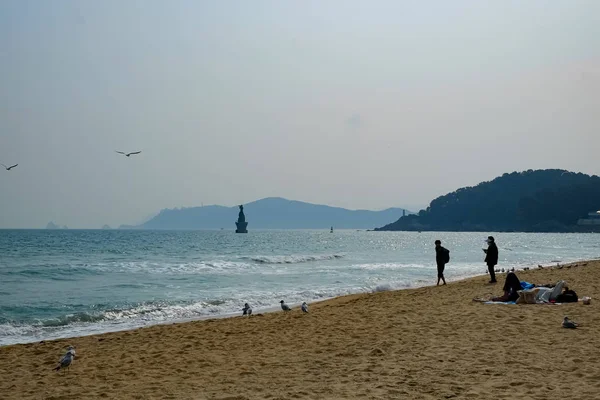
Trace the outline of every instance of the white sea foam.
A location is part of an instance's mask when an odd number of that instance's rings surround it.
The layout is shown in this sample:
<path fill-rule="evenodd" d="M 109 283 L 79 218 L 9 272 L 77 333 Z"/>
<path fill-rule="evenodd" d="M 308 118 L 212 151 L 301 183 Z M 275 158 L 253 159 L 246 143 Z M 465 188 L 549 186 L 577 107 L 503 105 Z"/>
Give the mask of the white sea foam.
<path fill-rule="evenodd" d="M 84 268 L 99 271 L 117 273 L 117 272 L 126 273 L 171 274 L 169 275 L 182 274 L 243 274 L 251 271 L 264 270 L 265 266 L 274 265 L 297 264 L 341 259 L 344 255 L 336 254 L 330 255 L 303 255 L 281 256 L 263 256 L 241 257 L 241 261 L 217 260 L 176 263 L 154 262 L 146 261 L 124 262 L 117 262 L 109 264 L 86 265 Z"/>
<path fill-rule="evenodd" d="M 256 256 L 246 256 L 241 258 L 252 261 L 256 263 L 265 264 L 290 264 L 305 263 L 319 261 L 332 260 L 344 258 L 344 254 L 322 254 L 318 255 L 285 255 L 263 256 L 260 255 Z"/>
<path fill-rule="evenodd" d="M 368 287 L 356 287 L 352 288 L 338 289 L 304 290 L 296 292 L 279 291 L 275 292 L 262 292 L 238 293 L 232 298 L 176 304 L 152 303 L 138 305 L 130 308 L 116 309 L 93 313 L 69 314 L 59 319 L 48 319 L 29 324 L 0 324 L 0 345 L 31 342 L 42 340 L 94 334 L 128 329 L 161 323 L 183 321 L 213 317 L 241 314 L 240 310 L 245 302 L 251 303 L 255 314 L 277 307 L 279 299 L 284 298 L 288 304 L 299 304 L 303 301 L 311 302 L 359 292 L 369 291 Z"/>

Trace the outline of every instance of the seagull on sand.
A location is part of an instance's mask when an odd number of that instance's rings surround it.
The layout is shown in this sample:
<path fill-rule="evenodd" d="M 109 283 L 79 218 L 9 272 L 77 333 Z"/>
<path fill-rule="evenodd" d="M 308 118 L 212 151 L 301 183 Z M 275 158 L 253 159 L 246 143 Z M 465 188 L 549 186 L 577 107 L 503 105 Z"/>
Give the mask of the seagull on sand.
<path fill-rule="evenodd" d="M 252 313 L 252 309 L 249 305 L 248 303 L 245 303 L 243 310 L 242 308 L 243 314 L 244 315 L 251 315 Z"/>
<path fill-rule="evenodd" d="M 309 312 L 307 303 L 305 302 L 303 302 L 301 306 L 301 308 L 304 313 L 308 313 Z"/>
<path fill-rule="evenodd" d="M 570 319 L 566 316 L 565 316 L 562 323 L 562 327 L 565 328 L 572 329 L 576 329 L 578 326 L 578 324 L 573 321 L 569 320 Z"/>
<path fill-rule="evenodd" d="M 64 357 L 59 361 L 59 365 L 53 370 L 58 371 L 61 369 L 69 368 L 72 362 L 74 355 L 71 351 L 68 351 Z"/>
<path fill-rule="evenodd" d="M 15 164 L 11 166 L 7 166 L 3 164 L 0 164 L 1 165 L 8 171 L 9 171 L 14 168 L 18 166 L 18 164 Z"/>
<path fill-rule="evenodd" d="M 285 304 L 284 300 L 282 300 L 280 301 L 282 310 L 286 312 L 289 311 L 291 311 L 291 308 L 286 304 Z"/>
<path fill-rule="evenodd" d="M 68 346 L 67 350 L 67 354 L 71 353 L 70 354 L 74 357 L 76 356 L 76 351 L 74 346 L 70 345 L 71 346 Z"/>
<path fill-rule="evenodd" d="M 127 153 L 119 151 L 116 151 L 116 153 L 118 153 L 127 156 L 125 157 L 130 157 L 132 155 L 136 155 L 141 153 L 141 151 L 139 151 Z"/>

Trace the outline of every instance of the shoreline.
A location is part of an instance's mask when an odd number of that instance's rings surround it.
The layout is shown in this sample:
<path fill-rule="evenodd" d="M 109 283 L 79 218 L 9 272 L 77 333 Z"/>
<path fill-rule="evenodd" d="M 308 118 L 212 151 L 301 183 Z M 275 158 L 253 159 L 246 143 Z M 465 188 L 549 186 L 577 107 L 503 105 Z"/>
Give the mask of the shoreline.
<path fill-rule="evenodd" d="M 165 325 L 178 324 L 235 318 L 242 316 L 241 312 L 228 312 L 219 314 L 185 318 L 163 321 L 151 322 L 145 325 L 137 326 L 125 326 L 98 332 L 87 332 L 79 335 L 67 336 L 66 335 L 52 336 L 14 343 L 0 345 L 0 349 L 8 346 L 32 344 L 40 342 L 47 342 L 63 340 L 69 340 L 114 333 L 127 332 L 159 326 Z M 436 287 L 436 284 L 420 284 L 416 283 L 408 287 L 386 289 L 382 284 L 368 291 L 363 291 L 308 301 L 307 304 L 311 305 L 343 298 L 349 296 L 353 296 L 365 294 L 411 290 L 430 287 Z M 488 274 L 467 274 L 452 278 L 446 279 L 449 284 L 486 276 Z M 282 311 L 279 305 L 258 309 L 253 309 L 253 316 L 260 314 L 268 314 Z M 582 259 L 563 262 L 558 260 L 564 266 L 577 263 L 599 261 L 600 257 L 587 260 Z M 290 303 L 291 308 L 299 308 L 302 303 Z M 507 268 L 505 273 L 497 272 L 500 277 L 509 271 Z M 548 265 L 543 268 L 553 268 L 555 265 Z M 515 268 L 515 272 L 523 271 L 525 270 Z M 533 269 L 537 269 L 537 267 L 529 267 Z M 435 281 L 434 276 L 431 281 Z M 553 263 L 557 261 L 549 261 Z M 74 328 L 82 328 L 78 326 Z"/>
<path fill-rule="evenodd" d="M 597 323 L 596 299 L 600 298 L 600 262 L 592 260 L 518 272 L 519 279 L 539 284 L 566 280 L 579 296 L 591 296 L 593 304 L 567 303 L 560 305 L 489 305 L 473 302 L 472 298 L 501 294 L 502 284 L 489 285 L 484 275 L 452 282 L 447 285 L 348 295 L 313 303 L 309 315 L 299 311 L 258 313 L 249 318 L 236 317 L 157 325 L 126 331 L 0 347 L 0 390 L 7 400 L 48 398 L 125 399 L 227 399 L 231 400 L 278 399 L 360 399 L 391 398 L 424 399 L 454 398 L 497 399 L 553 397 L 595 398 L 600 372 L 596 355 L 600 340 L 600 327 Z M 52 369 L 69 344 L 76 347 L 77 355 L 69 373 L 55 373 Z M 560 327 L 564 314 L 582 324 L 580 329 L 570 331 Z"/>

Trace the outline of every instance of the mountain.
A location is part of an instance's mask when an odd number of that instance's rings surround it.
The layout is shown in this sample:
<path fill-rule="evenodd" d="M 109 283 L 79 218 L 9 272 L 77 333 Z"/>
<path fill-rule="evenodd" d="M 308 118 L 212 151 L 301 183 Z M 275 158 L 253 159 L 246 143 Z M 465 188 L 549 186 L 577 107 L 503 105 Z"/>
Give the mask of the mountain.
<path fill-rule="evenodd" d="M 65 226 L 60 227 L 62 226 L 57 225 L 53 222 L 51 221 L 46 225 L 46 229 L 51 229 L 49 230 L 58 229 L 69 229 L 67 228 L 69 227 Z"/>
<path fill-rule="evenodd" d="M 57 229 L 61 228 L 59 226 L 55 224 L 52 221 L 50 222 L 46 225 L 46 229 Z"/>
<path fill-rule="evenodd" d="M 289 200 L 281 198 L 267 198 L 243 205 L 246 219 L 249 223 L 248 230 L 257 229 L 328 229 L 332 226 L 336 229 L 369 229 L 401 216 L 404 210 L 400 208 L 390 208 L 382 211 L 352 210 Z M 153 218 L 138 226 L 121 226 L 120 229 L 221 229 L 235 230 L 235 222 L 238 217 L 239 207 L 228 207 L 213 205 L 212 206 L 172 209 L 165 209 Z"/>
<path fill-rule="evenodd" d="M 600 177 L 554 169 L 507 173 L 491 181 L 481 183 L 473 187 L 462 188 L 433 200 L 428 208 L 416 214 L 403 217 L 394 222 L 375 230 L 384 231 L 413 231 L 417 230 L 446 231 L 526 231 L 545 232 L 600 231 L 600 225 L 592 226 L 577 225 L 579 219 L 587 217 L 590 212 L 600 210 Z"/>

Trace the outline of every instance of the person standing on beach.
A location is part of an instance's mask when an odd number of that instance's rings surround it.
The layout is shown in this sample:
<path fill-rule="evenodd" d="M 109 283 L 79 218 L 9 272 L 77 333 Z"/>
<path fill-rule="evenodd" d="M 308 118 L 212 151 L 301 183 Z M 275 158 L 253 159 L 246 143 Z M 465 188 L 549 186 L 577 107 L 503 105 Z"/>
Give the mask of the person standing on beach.
<path fill-rule="evenodd" d="M 494 236 L 489 236 L 487 240 L 488 248 L 483 250 L 486 254 L 485 261 L 488 267 L 488 270 L 490 274 L 491 279 L 489 283 L 497 283 L 494 269 L 498 262 L 498 249 L 495 243 Z"/>
<path fill-rule="evenodd" d="M 441 246 L 441 240 L 436 240 L 435 242 L 436 260 L 438 275 L 437 285 L 439 285 L 441 279 L 446 286 L 446 282 L 443 273 L 445 268 L 445 264 L 449 261 L 449 250 Z"/>

